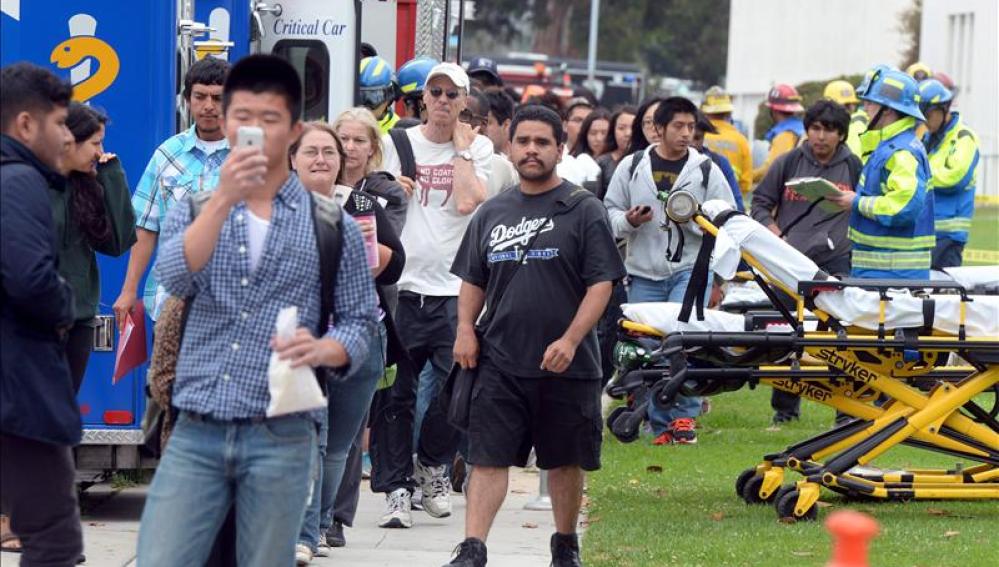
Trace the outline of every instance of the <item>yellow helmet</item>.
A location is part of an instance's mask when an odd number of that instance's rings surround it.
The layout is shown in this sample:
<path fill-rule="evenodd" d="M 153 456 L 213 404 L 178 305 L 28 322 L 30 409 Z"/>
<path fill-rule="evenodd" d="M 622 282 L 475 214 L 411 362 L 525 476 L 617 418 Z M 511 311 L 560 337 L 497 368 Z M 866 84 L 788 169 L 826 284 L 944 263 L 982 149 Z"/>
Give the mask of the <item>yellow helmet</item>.
<path fill-rule="evenodd" d="M 701 107 L 702 112 L 709 114 L 714 114 L 729 113 L 734 111 L 734 107 L 730 95 L 726 93 L 722 87 L 716 85 L 709 88 L 705 93 L 705 97 Z"/>
<path fill-rule="evenodd" d="M 928 66 L 920 61 L 917 61 L 911 65 L 906 69 L 906 73 L 917 81 L 917 83 L 933 77 L 933 72 Z"/>
<path fill-rule="evenodd" d="M 842 80 L 835 80 L 828 83 L 825 87 L 823 93 L 823 97 L 834 101 L 842 105 L 851 104 L 859 104 L 859 100 L 856 95 L 855 89 L 848 81 Z"/>

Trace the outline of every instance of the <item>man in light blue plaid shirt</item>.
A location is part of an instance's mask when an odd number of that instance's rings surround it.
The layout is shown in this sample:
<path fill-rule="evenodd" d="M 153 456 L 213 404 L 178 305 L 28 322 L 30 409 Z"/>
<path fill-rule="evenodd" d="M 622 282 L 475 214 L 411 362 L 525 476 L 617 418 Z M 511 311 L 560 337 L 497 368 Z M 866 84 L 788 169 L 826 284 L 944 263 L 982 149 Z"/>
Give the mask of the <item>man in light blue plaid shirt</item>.
<path fill-rule="evenodd" d="M 214 189 L 218 181 L 219 169 L 229 153 L 229 144 L 223 133 L 221 122 L 222 87 L 229 66 L 225 61 L 212 57 L 207 57 L 194 64 L 186 75 L 183 95 L 194 122 L 190 128 L 167 139 L 154 152 L 133 194 L 132 202 L 137 224 L 137 241 L 131 251 L 126 275 L 120 295 L 113 307 L 120 326 L 124 320 L 124 315 L 132 310 L 137 299 L 139 284 L 157 246 L 158 236 L 171 208 L 190 194 Z M 146 311 L 154 321 L 157 317 L 166 294 L 151 272 L 147 279 L 142 297 Z"/>
<path fill-rule="evenodd" d="M 285 60 L 269 55 L 253 55 L 235 63 L 226 81 L 223 100 L 226 135 L 234 144 L 240 126 L 258 126 L 264 133 L 263 151 L 250 147 L 234 148 L 220 170 L 219 184 L 192 221 L 189 203 L 182 203 L 167 216 L 156 273 L 168 293 L 191 300 L 173 390 L 173 403 L 181 412 L 148 494 L 140 529 L 137 563 L 145 567 L 205 564 L 215 537 L 230 507 L 235 506 L 237 533 L 236 551 L 239 564 L 266 567 L 295 564 L 295 545 L 310 493 L 321 413 L 297 413 L 268 417 L 268 361 L 273 351 L 293 367 L 327 367 L 344 374 L 365 360 L 368 339 L 377 321 L 376 294 L 359 227 L 346 215 L 341 216 L 342 252 L 334 286 L 333 311 L 325 335 L 313 336 L 320 323 L 320 265 L 310 195 L 289 168 L 288 149 L 301 132 L 301 84 L 296 70 Z M 289 305 L 298 307 L 300 325 L 294 338 L 284 341 L 272 337 L 278 312 Z"/>

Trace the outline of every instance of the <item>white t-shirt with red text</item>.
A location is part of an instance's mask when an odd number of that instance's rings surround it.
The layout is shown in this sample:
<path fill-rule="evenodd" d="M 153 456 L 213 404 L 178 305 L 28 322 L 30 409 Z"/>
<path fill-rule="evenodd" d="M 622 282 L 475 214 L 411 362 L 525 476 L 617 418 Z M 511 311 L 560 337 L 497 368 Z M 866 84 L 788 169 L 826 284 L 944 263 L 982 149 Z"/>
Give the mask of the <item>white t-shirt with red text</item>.
<path fill-rule="evenodd" d="M 453 195 L 454 160 L 457 154 L 453 142 L 435 143 L 428 140 L 421 131 L 421 127 L 417 126 L 406 130 L 413 148 L 417 170 L 416 186 L 408 207 L 406 221 L 401 237 L 406 254 L 406 263 L 398 283 L 399 289 L 429 296 L 458 296 L 461 280 L 450 273 L 450 268 L 472 215 L 459 215 Z M 492 143 L 486 136 L 477 135 L 470 148 L 476 175 L 485 187 L 491 175 Z M 383 138 L 384 154 L 383 169 L 396 176 L 401 175 L 401 163 L 391 139 L 387 134 Z"/>

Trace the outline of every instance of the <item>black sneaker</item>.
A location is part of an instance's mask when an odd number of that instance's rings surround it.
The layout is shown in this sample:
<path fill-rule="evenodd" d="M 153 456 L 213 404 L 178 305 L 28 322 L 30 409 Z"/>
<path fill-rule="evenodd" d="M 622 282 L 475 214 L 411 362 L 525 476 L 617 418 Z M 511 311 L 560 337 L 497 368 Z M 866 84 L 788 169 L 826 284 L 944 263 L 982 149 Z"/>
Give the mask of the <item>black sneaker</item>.
<path fill-rule="evenodd" d="M 579 547 L 577 534 L 564 534 L 556 533 L 552 535 L 550 546 L 552 558 L 551 567 L 583 567 L 579 555 Z"/>
<path fill-rule="evenodd" d="M 462 567 L 485 567 L 487 560 L 487 552 L 485 543 L 477 538 L 467 538 L 456 547 L 454 551 L 456 555 L 453 560 L 443 567 L 453 566 Z"/>
<path fill-rule="evenodd" d="M 343 524 L 340 522 L 334 521 L 333 525 L 328 530 L 326 534 L 326 541 L 329 546 L 334 548 L 345 547 L 346 543 Z"/>

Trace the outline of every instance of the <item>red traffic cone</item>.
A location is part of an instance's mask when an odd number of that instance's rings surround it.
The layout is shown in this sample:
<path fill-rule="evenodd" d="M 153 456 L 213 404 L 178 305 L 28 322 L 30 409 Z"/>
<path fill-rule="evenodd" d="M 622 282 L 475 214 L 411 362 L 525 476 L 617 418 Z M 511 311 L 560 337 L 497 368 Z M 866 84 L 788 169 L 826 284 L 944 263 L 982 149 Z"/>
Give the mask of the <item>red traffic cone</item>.
<path fill-rule="evenodd" d="M 825 567 L 869 567 L 868 556 L 868 542 L 879 533 L 879 525 L 875 519 L 865 514 L 849 510 L 842 510 L 831 514 L 825 523 L 834 540 L 832 558 Z"/>

